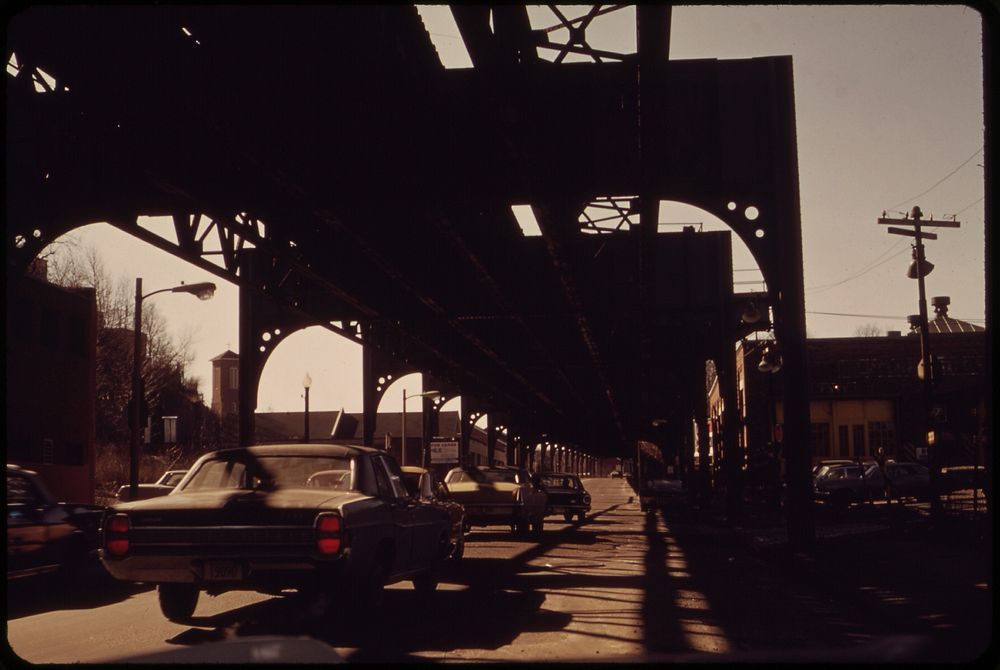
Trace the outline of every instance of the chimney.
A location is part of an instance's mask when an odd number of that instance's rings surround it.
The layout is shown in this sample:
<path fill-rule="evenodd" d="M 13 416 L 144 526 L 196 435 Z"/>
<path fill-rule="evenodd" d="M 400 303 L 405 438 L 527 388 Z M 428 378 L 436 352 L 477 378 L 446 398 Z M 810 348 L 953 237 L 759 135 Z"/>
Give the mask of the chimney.
<path fill-rule="evenodd" d="M 934 309 L 936 317 L 947 317 L 948 307 L 950 303 L 950 297 L 946 296 L 937 296 L 932 298 L 931 302 Z"/>

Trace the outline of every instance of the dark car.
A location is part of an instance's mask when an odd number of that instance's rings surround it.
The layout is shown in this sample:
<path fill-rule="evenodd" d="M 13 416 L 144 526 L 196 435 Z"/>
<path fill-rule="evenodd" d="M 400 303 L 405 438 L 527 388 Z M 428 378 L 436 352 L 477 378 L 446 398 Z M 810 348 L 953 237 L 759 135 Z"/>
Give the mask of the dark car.
<path fill-rule="evenodd" d="M 874 490 L 876 497 L 887 496 L 891 499 L 915 498 L 920 501 L 930 500 L 931 494 L 928 468 L 915 462 L 888 462 L 881 469 L 876 465 L 869 466 L 865 474 L 870 487 Z"/>
<path fill-rule="evenodd" d="M 524 535 L 529 527 L 536 535 L 543 532 L 547 495 L 537 485 L 536 480 L 525 470 L 507 467 L 471 467 L 455 467 L 447 473 L 444 480 L 446 485 L 448 498 L 462 505 L 465 509 L 467 526 L 507 525 L 515 534 Z"/>
<path fill-rule="evenodd" d="M 452 523 L 451 538 L 453 547 L 449 557 L 457 559 L 464 555 L 465 537 L 466 530 L 465 511 L 462 505 L 446 498 L 447 490 L 434 471 L 415 466 L 402 466 L 403 482 L 411 496 L 427 503 L 445 510 L 449 515 Z"/>
<path fill-rule="evenodd" d="M 591 496 L 587 492 L 578 476 L 570 473 L 544 473 L 538 476 L 539 484 L 547 495 L 546 515 L 562 515 L 565 521 L 571 521 L 575 515 L 581 521 L 591 509 Z"/>
<path fill-rule="evenodd" d="M 157 584 L 161 610 L 169 620 L 184 621 L 193 614 L 201 590 L 213 595 L 232 590 L 253 590 L 277 595 L 289 589 L 328 596 L 330 601 L 350 603 L 353 609 L 371 609 L 380 603 L 384 585 L 410 579 L 419 592 L 431 592 L 437 587 L 437 570 L 452 550 L 450 516 L 443 510 L 415 499 L 406 491 L 399 466 L 389 454 L 379 449 L 353 446 L 297 443 L 221 450 L 201 456 L 171 495 L 115 505 L 103 519 L 101 561 L 116 579 Z M 340 477 L 328 479 L 337 486 L 327 487 L 313 475 L 331 471 L 350 472 L 345 488 Z"/>
<path fill-rule="evenodd" d="M 142 500 L 169 494 L 183 478 L 188 470 L 166 470 L 155 483 L 138 483 L 136 500 Z M 128 501 L 132 499 L 130 493 L 130 485 L 123 485 L 118 490 L 116 496 L 119 501 Z"/>
<path fill-rule="evenodd" d="M 877 465 L 867 464 L 825 465 L 819 468 L 813 482 L 814 500 L 828 506 L 836 511 L 844 511 L 851 505 L 870 501 L 883 497 L 884 486 L 882 480 L 871 473 L 878 472 Z"/>
<path fill-rule="evenodd" d="M 688 497 L 688 489 L 681 479 L 665 479 L 661 478 L 646 481 L 642 486 L 639 493 L 641 511 L 648 512 L 658 509 L 668 509 L 681 503 Z"/>
<path fill-rule="evenodd" d="M 59 571 L 70 574 L 93 563 L 97 556 L 100 521 L 105 510 L 103 506 L 86 504 L 58 502 L 35 472 L 7 464 L 7 578 L 12 579 L 38 574 Z"/>

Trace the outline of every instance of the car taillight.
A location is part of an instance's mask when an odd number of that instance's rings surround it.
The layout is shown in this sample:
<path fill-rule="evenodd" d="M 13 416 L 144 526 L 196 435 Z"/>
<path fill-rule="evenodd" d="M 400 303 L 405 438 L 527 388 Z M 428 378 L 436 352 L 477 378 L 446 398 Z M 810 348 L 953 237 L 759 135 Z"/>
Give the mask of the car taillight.
<path fill-rule="evenodd" d="M 342 550 L 344 545 L 343 538 L 343 520 L 338 514 L 330 513 L 323 513 L 317 516 L 315 523 L 316 546 L 319 553 L 325 556 L 331 556 L 339 554 Z"/>
<path fill-rule="evenodd" d="M 128 553 L 130 546 L 129 536 L 130 524 L 129 517 L 124 514 L 116 514 L 108 518 L 105 529 L 105 543 L 104 547 L 107 555 L 114 557 L 122 557 Z"/>

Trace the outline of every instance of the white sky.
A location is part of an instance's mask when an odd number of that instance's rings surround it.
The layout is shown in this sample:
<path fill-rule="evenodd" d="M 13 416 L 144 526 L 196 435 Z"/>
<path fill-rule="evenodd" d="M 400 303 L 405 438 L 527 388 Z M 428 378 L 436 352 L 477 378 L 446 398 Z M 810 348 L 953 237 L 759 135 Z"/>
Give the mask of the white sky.
<path fill-rule="evenodd" d="M 763 6 L 715 7 L 674 7 L 671 34 L 671 59 L 738 58 L 791 54 L 794 64 L 807 325 L 809 337 L 851 337 L 860 325 L 874 324 L 885 330 L 907 331 L 906 315 L 917 312 L 917 283 L 904 276 L 910 259 L 908 238 L 890 234 L 875 220 L 887 209 L 896 218 L 915 205 L 938 220 L 957 213 L 960 229 L 938 229 L 939 240 L 927 242 L 927 257 L 936 267 L 926 280 L 927 296 L 950 295 L 950 316 L 984 325 L 984 221 L 982 56 L 980 15 L 963 6 Z M 103 224 L 93 224 L 73 232 L 83 244 L 97 246 L 114 276 L 143 277 L 146 292 L 184 282 L 215 281 L 220 289 L 206 304 L 182 294 L 162 294 L 150 299 L 178 333 L 194 331 L 196 361 L 189 374 L 199 378 L 206 401 L 210 401 L 211 359 L 228 348 L 238 352 L 237 287 Z M 308 371 L 312 379 L 310 409 L 361 411 L 361 347 L 318 326 L 289 336 L 272 354 L 261 380 L 258 411 L 296 411 L 303 408 L 301 380 Z M 470 66 L 446 6 L 420 8 L 442 60 L 450 67 Z M 634 51 L 634 13 L 629 9 L 595 20 L 587 34 L 593 48 Z M 711 215 L 687 206 L 662 207 L 660 222 L 704 222 L 706 229 L 726 229 Z M 421 391 L 418 375 L 395 380 L 380 410 L 399 411 L 403 387 L 409 395 Z M 734 247 L 737 282 L 760 279 L 749 256 Z M 547 10 L 533 9 L 534 28 L 555 24 Z M 736 291 L 760 289 L 760 285 L 737 284 Z M 566 8 L 567 16 L 579 15 L 581 8 Z"/>

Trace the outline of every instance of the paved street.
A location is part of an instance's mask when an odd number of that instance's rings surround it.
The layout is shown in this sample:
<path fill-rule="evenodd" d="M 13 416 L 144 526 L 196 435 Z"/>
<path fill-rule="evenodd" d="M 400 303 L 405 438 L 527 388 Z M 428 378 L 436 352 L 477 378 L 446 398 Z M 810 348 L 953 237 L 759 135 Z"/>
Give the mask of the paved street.
<path fill-rule="evenodd" d="M 627 481 L 593 478 L 584 482 L 594 497 L 592 517 L 570 525 L 550 518 L 541 541 L 515 539 L 504 529 L 477 530 L 470 535 L 464 560 L 448 569 L 438 592 L 424 602 L 406 582 L 390 588 L 379 620 L 339 629 L 302 598 L 233 593 L 201 599 L 193 625 L 171 624 L 161 617 L 153 590 L 105 582 L 61 592 L 52 585 L 14 588 L 8 594 L 8 641 L 15 652 L 29 662 L 94 662 L 173 650 L 208 650 L 214 643 L 264 636 L 308 636 L 328 645 L 342 657 L 355 661 L 598 661 L 685 660 L 692 654 L 711 653 L 716 660 L 971 660 L 985 647 L 992 630 L 991 568 L 983 547 L 965 534 L 931 536 L 913 510 L 858 510 L 851 518 L 834 522 L 821 518 L 821 540 L 813 556 L 791 556 L 780 540 L 780 529 L 749 519 L 744 528 L 728 528 L 708 511 L 642 515 Z M 331 607 L 350 607 L 351 603 L 332 602 Z"/>

